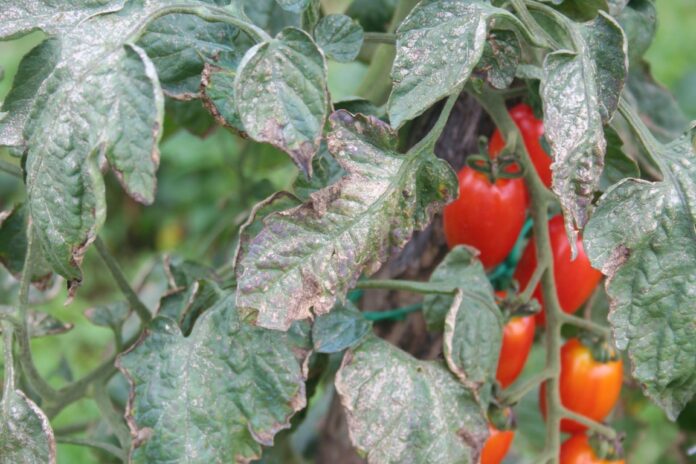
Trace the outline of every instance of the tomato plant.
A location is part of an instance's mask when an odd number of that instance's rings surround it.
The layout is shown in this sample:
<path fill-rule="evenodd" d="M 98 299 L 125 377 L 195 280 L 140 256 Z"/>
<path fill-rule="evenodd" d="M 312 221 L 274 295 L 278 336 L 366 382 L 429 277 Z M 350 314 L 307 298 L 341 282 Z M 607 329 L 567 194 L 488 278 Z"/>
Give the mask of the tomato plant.
<path fill-rule="evenodd" d="M 533 164 L 543 183 L 550 188 L 552 179 L 551 164 L 552 158 L 544 149 L 541 144 L 544 134 L 543 121 L 535 117 L 533 110 L 529 105 L 521 103 L 512 107 L 509 111 L 512 119 L 519 129 L 523 140 Z M 490 141 L 489 149 L 491 156 L 497 156 L 506 145 L 500 130 L 496 129 L 493 134 Z"/>
<path fill-rule="evenodd" d="M 577 339 L 571 339 L 564 344 L 561 353 L 561 364 L 560 387 L 561 403 L 570 410 L 597 421 L 602 421 L 615 406 L 620 394 L 623 378 L 623 365 L 621 360 L 599 361 L 594 358 L 591 349 Z M 561 430 L 570 433 L 576 433 L 584 431 L 587 427 L 575 421 L 564 419 L 561 423 Z M 546 415 L 545 383 L 540 390 L 540 406 L 543 414 Z"/>
<path fill-rule="evenodd" d="M 565 313 L 572 313 L 578 310 L 596 288 L 601 278 L 601 273 L 592 267 L 583 247 L 582 240 L 578 238 L 576 244 L 578 254 L 576 258 L 572 259 L 571 248 L 566 235 L 562 216 L 556 216 L 550 220 L 548 225 L 550 241 L 553 254 L 554 278 L 556 282 L 556 289 L 560 306 Z M 533 240 L 525 248 L 514 275 L 522 287 L 526 286 L 536 268 L 536 246 Z M 543 311 L 544 301 L 538 286 L 533 295 L 542 304 L 542 311 L 537 316 L 537 323 L 543 325 L 545 320 Z"/>
<path fill-rule="evenodd" d="M 624 459 L 601 459 L 597 457 L 589 442 L 588 437 L 584 434 L 576 434 L 567 439 L 561 446 L 560 459 L 560 464 L 624 464 Z"/>
<path fill-rule="evenodd" d="M 0 463 L 148 463 L 273 462 L 464 463 L 508 461 L 558 463 L 586 444 L 578 434 L 561 446 L 563 431 L 582 431 L 603 443 L 625 443 L 628 459 L 656 456 L 644 464 L 687 462 L 696 439 L 692 417 L 696 402 L 696 298 L 696 133 L 669 92 L 657 83 L 644 56 L 657 29 L 654 0 L 74 0 L 68 1 L 0 0 L 0 329 L 2 340 L 2 398 L 0 406 Z M 497 411 L 510 412 L 515 432 L 491 419 Z M 622 359 L 631 364 L 622 390 Z M 532 395 L 540 389 L 544 420 Z M 684 54 L 688 39 L 673 33 Z M 616 351 L 620 360 L 603 359 Z"/>
<path fill-rule="evenodd" d="M 480 251 L 479 258 L 486 268 L 491 268 L 501 263 L 512 249 L 524 224 L 527 200 L 523 181 L 519 179 L 496 179 L 492 182 L 485 174 L 467 166 L 458 173 L 459 185 L 459 198 L 445 207 L 443 214 L 444 229 L 448 245 L 452 247 L 461 244 L 471 245 Z M 476 201 L 469 200 L 476 197 Z"/>

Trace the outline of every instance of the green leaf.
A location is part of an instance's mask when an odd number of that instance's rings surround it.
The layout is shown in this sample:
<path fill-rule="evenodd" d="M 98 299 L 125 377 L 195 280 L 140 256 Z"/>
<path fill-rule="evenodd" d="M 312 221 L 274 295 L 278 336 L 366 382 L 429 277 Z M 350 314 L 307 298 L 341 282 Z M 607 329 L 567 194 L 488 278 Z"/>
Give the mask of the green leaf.
<path fill-rule="evenodd" d="M 134 348 L 118 359 L 117 364 L 133 385 L 134 393 L 129 405 L 129 419 L 134 435 L 145 438 L 131 453 L 132 463 L 170 462 L 174 463 L 247 462 L 261 456 L 261 445 L 271 446 L 276 433 L 290 426 L 290 417 L 305 406 L 304 377 L 289 335 L 257 328 L 240 319 L 234 304 L 234 295 L 230 294 L 204 313 L 194 327 L 190 336 L 184 337 L 175 322 L 165 317 L 155 318 L 144 336 Z"/>
<path fill-rule="evenodd" d="M 2 20 L 0 24 L 0 39 L 9 39 L 39 29 L 50 35 L 69 30 L 83 21 L 97 15 L 120 10 L 126 2 L 125 0 L 65 0 L 60 2 L 41 0 L 0 0 L 0 11 L 2 11 Z"/>
<path fill-rule="evenodd" d="M 21 61 L 11 89 L 0 109 L 0 113 L 8 113 L 0 121 L 0 145 L 15 147 L 21 152 L 24 148 L 25 141 L 23 137 L 23 132 L 26 122 L 42 83 L 47 76 L 53 71 L 60 57 L 60 45 L 57 39 L 49 39 L 36 46 Z"/>
<path fill-rule="evenodd" d="M 312 337 L 314 350 L 319 353 L 335 353 L 340 352 L 357 344 L 370 332 L 371 324 L 364 318 L 362 314 L 349 300 L 344 304 L 338 304 L 330 313 L 317 317 L 312 327 Z"/>
<path fill-rule="evenodd" d="M 339 14 L 326 15 L 321 19 L 314 30 L 314 36 L 318 46 L 322 49 L 328 58 L 341 62 L 349 62 L 355 60 L 359 53 L 363 43 L 364 32 L 362 28 L 356 21 L 345 15 Z"/>
<path fill-rule="evenodd" d="M 519 42 L 515 33 L 511 31 L 503 30 L 490 32 L 488 39 L 485 44 L 482 56 L 474 71 L 475 76 L 483 78 L 493 87 L 499 89 L 507 88 L 514 80 L 521 53 Z"/>
<path fill-rule="evenodd" d="M 556 8 L 566 15 L 578 21 L 588 21 L 594 19 L 602 11 L 606 12 L 608 9 L 607 0 L 565 0 Z"/>
<path fill-rule="evenodd" d="M 354 350 L 347 351 L 336 377 L 335 385 L 346 414 L 351 440 L 361 454 L 366 455 L 369 463 L 477 463 L 482 446 L 487 436 L 487 423 L 472 395 L 440 362 L 418 360 L 381 339 L 371 336 Z"/>
<path fill-rule="evenodd" d="M 274 0 L 242 0 L 244 11 L 255 24 L 274 35 L 287 27 L 301 27 L 301 15 L 297 13 L 292 13 L 284 9 Z"/>
<path fill-rule="evenodd" d="M 0 263 L 5 266 L 10 273 L 17 277 L 21 275 L 24 265 L 27 248 L 27 239 L 26 235 L 27 221 L 27 209 L 24 204 L 20 204 L 12 210 L 4 212 L 0 212 Z M 51 280 L 51 270 L 48 264 L 41 254 L 37 254 L 32 266 L 32 280 L 38 287 L 43 289 L 47 287 Z"/>
<path fill-rule="evenodd" d="M 353 0 L 346 12 L 347 15 L 357 20 L 366 31 L 386 32 L 397 4 L 398 0 Z"/>
<path fill-rule="evenodd" d="M 265 226 L 249 245 L 248 252 L 242 257 L 243 271 L 238 273 L 238 305 L 241 309 L 258 311 L 257 323 L 264 327 L 286 330 L 291 322 L 311 317 L 310 307 L 317 316 L 330 311 L 337 297 L 343 297 L 363 272 L 373 273 L 392 252 L 405 244 L 414 230 L 421 229 L 427 225 L 433 213 L 453 198 L 458 190 L 456 176 L 447 163 L 434 157 L 427 149 L 402 155 L 395 153 L 397 137 L 390 127 L 376 119 L 339 110 L 330 116 L 331 130 L 328 136 L 329 150 L 347 173 L 340 181 L 311 195 L 309 200 L 300 207 L 266 216 Z"/>
<path fill-rule="evenodd" d="M 515 17 L 505 10 L 494 7 L 487 3 L 475 1 L 422 0 L 397 29 L 396 56 L 392 70 L 393 87 L 388 103 L 388 111 L 392 125 L 397 128 L 419 115 L 439 100 L 453 93 L 468 79 L 482 55 L 485 46 L 488 24 L 493 18 L 514 21 Z"/>
<path fill-rule="evenodd" d="M 649 66 L 645 61 L 633 66 L 628 76 L 626 97 L 638 110 L 642 119 L 653 134 L 662 142 L 667 142 L 678 137 L 688 128 L 688 121 L 677 102 L 669 91 L 655 81 L 651 74 Z"/>
<path fill-rule="evenodd" d="M 655 6 L 652 0 L 632 0 L 621 12 L 616 18 L 625 32 L 627 38 L 629 59 L 632 68 L 634 64 L 639 64 L 642 57 L 648 49 L 654 38 L 657 27 L 657 14 Z"/>
<path fill-rule="evenodd" d="M 300 13 L 306 9 L 309 4 L 309 0 L 275 0 L 284 10 L 289 11 L 295 13 Z"/>
<path fill-rule="evenodd" d="M 467 284 L 464 289 L 460 288 L 456 291 L 451 307 L 446 317 L 443 341 L 443 352 L 448 366 L 458 379 L 479 397 L 481 392 L 485 395 L 494 381 L 502 342 L 503 318 L 493 296 L 492 287 L 475 287 Z"/>
<path fill-rule="evenodd" d="M 235 70 L 244 54 L 254 43 L 250 37 L 233 26 L 219 22 L 209 22 L 192 15 L 167 15 L 150 23 L 145 34 L 139 39 L 138 44 L 144 49 L 155 65 L 163 90 L 170 96 L 178 98 L 194 98 L 198 96 L 202 72 L 205 64 L 213 64 L 229 69 Z"/>
<path fill-rule="evenodd" d="M 0 459 L 3 463 L 22 464 L 56 464 L 56 445 L 53 432 L 49 420 L 41 409 L 21 391 L 15 388 L 15 380 L 14 363 L 10 350 L 6 347 L 11 346 L 11 342 L 5 344 L 5 348 L 9 353 L 5 352 L 3 397 L 0 406 Z"/>
<path fill-rule="evenodd" d="M 493 291 L 492 287 L 480 262 L 476 257 L 478 253 L 475 249 L 461 245 L 452 249 L 435 269 L 432 274 L 429 283 L 454 289 L 458 288 L 480 292 L 486 294 Z M 435 332 L 443 331 L 445 327 L 445 320 L 455 299 L 451 295 L 427 294 L 424 299 L 423 313 L 429 330 Z"/>
<path fill-rule="evenodd" d="M 593 22 L 584 24 L 574 35 L 578 53 L 562 50 L 548 54 L 544 61 L 544 74 L 540 90 L 543 103 L 545 134 L 552 149 L 553 190 L 559 197 L 564 213 L 566 228 L 574 255 L 577 234 L 587 221 L 594 193 L 598 189 L 606 146 L 602 127 L 614 114 L 623 87 L 627 65 L 625 50 L 625 38 L 621 29 L 615 21 L 601 11 Z"/>
<path fill-rule="evenodd" d="M 608 276 L 607 291 L 611 301 L 610 321 L 618 347 L 627 350 L 633 365 L 633 375 L 643 389 L 673 420 L 696 391 L 696 342 L 693 336 L 693 329 L 696 318 L 696 282 L 694 278 L 694 263 L 696 259 L 696 157 L 691 133 L 665 146 L 656 147 L 663 162 L 665 179 L 661 182 L 650 182 L 632 179 L 625 179 L 605 193 L 584 232 L 584 244 L 592 264 Z"/>
<path fill-rule="evenodd" d="M 116 333 L 120 333 L 120 330 L 124 323 L 131 313 L 131 309 L 128 303 L 124 301 L 117 301 L 119 302 L 110 303 L 89 308 L 84 313 L 88 320 L 92 323 L 98 326 L 110 328 Z"/>
<path fill-rule="evenodd" d="M 610 187 L 625 178 L 640 178 L 640 172 L 637 163 L 625 154 L 622 148 L 622 141 L 618 134 L 610 127 L 605 127 L 605 136 L 607 143 L 607 149 L 604 161 L 604 168 L 600 180 L 600 190 L 604 192 Z"/>
<path fill-rule="evenodd" d="M 270 41 L 259 44 L 249 50 L 240 64 L 234 87 L 237 102 L 236 106 L 246 132 L 256 140 L 270 143 L 287 152 L 304 172 L 311 174 L 311 160 L 318 149 L 328 109 L 328 92 L 326 87 L 327 67 L 321 52 L 308 34 L 301 30 L 293 28 L 286 28 Z"/>
<path fill-rule="evenodd" d="M 335 110 L 342 109 L 354 114 L 361 113 L 365 115 L 373 116 L 384 120 L 385 114 L 383 107 L 379 107 L 370 101 L 359 97 L 345 97 L 347 98 L 340 99 L 333 102 L 334 108 Z"/>

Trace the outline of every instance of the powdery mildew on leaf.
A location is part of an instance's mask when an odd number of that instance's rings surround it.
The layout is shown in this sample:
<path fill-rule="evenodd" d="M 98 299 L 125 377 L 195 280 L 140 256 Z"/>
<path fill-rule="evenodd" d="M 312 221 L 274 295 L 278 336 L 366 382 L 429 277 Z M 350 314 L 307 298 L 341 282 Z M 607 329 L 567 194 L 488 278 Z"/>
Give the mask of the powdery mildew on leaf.
<path fill-rule="evenodd" d="M 310 36 L 300 29 L 286 28 L 273 39 L 259 44 L 249 49 L 240 63 L 234 85 L 238 112 L 246 133 L 256 140 L 270 143 L 287 152 L 305 173 L 311 174 L 311 160 L 318 149 L 328 110 L 327 69 L 324 57 Z"/>
<path fill-rule="evenodd" d="M 397 128 L 422 113 L 440 99 L 452 93 L 468 79 L 483 53 L 489 21 L 495 17 L 504 17 L 510 21 L 515 19 L 508 11 L 477 1 L 422 0 L 397 29 L 396 55 L 392 71 L 393 89 L 388 101 L 388 111 L 392 125 Z"/>
<path fill-rule="evenodd" d="M 611 303 L 610 321 L 618 347 L 627 350 L 633 366 L 633 376 L 642 386 L 647 395 L 663 408 L 671 419 L 675 420 L 681 410 L 696 392 L 696 340 L 693 335 L 696 328 L 696 231 L 696 157 L 691 133 L 668 145 L 659 147 L 667 169 L 663 182 L 650 182 L 633 179 L 624 180 L 606 192 L 584 232 L 584 246 L 593 265 L 609 277 L 606 286 Z"/>
<path fill-rule="evenodd" d="M 487 423 L 471 392 L 454 377 L 442 363 L 434 361 L 420 361 L 383 340 L 371 336 L 354 350 L 347 351 L 336 377 L 335 385 L 346 414 L 351 441 L 370 464 L 395 463 L 478 463 L 480 451 L 487 436 Z"/>
<path fill-rule="evenodd" d="M 554 161 L 552 165 L 554 191 L 559 197 L 564 213 L 565 224 L 572 250 L 576 254 L 575 244 L 578 232 L 588 220 L 594 193 L 598 189 L 606 146 L 602 125 L 610 120 L 618 104 L 618 99 L 623 89 L 627 71 L 626 43 L 623 31 L 613 19 L 601 11 L 595 20 L 578 27 L 576 33 L 575 52 L 561 50 L 547 55 L 543 67 L 544 71 L 540 91 L 543 103 L 545 134 L 551 146 Z"/>
<path fill-rule="evenodd" d="M 292 322 L 328 312 L 337 298 L 342 298 L 363 271 L 370 275 L 394 251 L 405 244 L 414 230 L 424 228 L 434 213 L 457 194 L 457 178 L 447 163 L 434 157 L 431 152 L 410 152 L 405 155 L 395 153 L 397 138 L 391 128 L 377 119 L 339 110 L 330 117 L 331 131 L 328 137 L 329 150 L 347 173 L 339 182 L 310 195 L 309 200 L 299 207 L 269 215 L 261 232 L 252 240 L 242 261 L 243 272 L 238 273 L 237 305 L 243 309 L 258 312 L 256 323 L 263 327 L 286 330 Z"/>
<path fill-rule="evenodd" d="M 234 304 L 234 295 L 230 294 L 222 298 L 199 318 L 189 336 L 184 337 L 176 323 L 167 317 L 157 317 L 135 347 L 120 357 L 117 364 L 130 381 L 133 389 L 127 410 L 127 415 L 135 443 L 130 457 L 133 463 L 169 462 L 174 463 L 246 463 L 261 456 L 261 445 L 272 446 L 275 433 L 290 426 L 290 418 L 306 405 L 304 379 L 299 352 L 306 358 L 306 349 L 295 345 L 291 334 L 282 334 L 256 327 L 240 319 Z"/>

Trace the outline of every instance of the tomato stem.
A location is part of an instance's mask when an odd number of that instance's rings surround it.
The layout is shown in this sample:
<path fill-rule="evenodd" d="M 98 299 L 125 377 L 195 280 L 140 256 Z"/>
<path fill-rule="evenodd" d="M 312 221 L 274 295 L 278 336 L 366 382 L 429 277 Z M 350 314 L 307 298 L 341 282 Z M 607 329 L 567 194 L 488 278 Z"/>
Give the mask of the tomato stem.
<path fill-rule="evenodd" d="M 611 333 L 609 329 L 598 324 L 588 319 L 586 319 L 570 314 L 562 313 L 560 319 L 562 323 L 576 326 L 577 327 L 591 332 L 600 336 L 605 340 L 611 340 Z"/>
<path fill-rule="evenodd" d="M 537 287 L 547 267 L 543 265 L 538 265 L 535 270 L 525 288 L 522 293 L 519 294 L 518 299 L 521 304 L 526 304 L 531 300 L 533 293 Z"/>
<path fill-rule="evenodd" d="M 549 369 L 544 369 L 533 376 L 527 379 L 522 383 L 517 382 L 507 389 L 498 397 L 501 404 L 511 406 L 516 404 L 525 396 L 537 388 L 551 377 L 552 373 Z"/>
<path fill-rule="evenodd" d="M 364 289 L 377 289 L 401 291 L 407 291 L 424 294 L 436 294 L 453 295 L 456 289 L 435 286 L 431 283 L 425 282 L 401 280 L 394 280 L 386 279 L 384 280 L 363 280 L 357 282 L 355 288 Z"/>
<path fill-rule="evenodd" d="M 370 32 L 365 32 L 363 40 L 365 44 L 380 44 L 395 45 L 396 41 L 396 35 L 392 33 Z"/>
<path fill-rule="evenodd" d="M 617 437 L 617 433 L 614 429 L 599 422 L 593 420 L 583 415 L 579 414 L 564 407 L 561 407 L 561 413 L 564 418 L 575 421 L 604 436 L 610 439 L 613 439 Z"/>

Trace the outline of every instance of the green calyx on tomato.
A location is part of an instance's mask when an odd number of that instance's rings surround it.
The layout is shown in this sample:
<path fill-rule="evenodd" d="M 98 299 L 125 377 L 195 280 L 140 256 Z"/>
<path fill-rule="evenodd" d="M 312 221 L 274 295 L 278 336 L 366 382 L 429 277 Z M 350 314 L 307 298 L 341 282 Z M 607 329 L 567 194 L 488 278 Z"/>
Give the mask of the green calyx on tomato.
<path fill-rule="evenodd" d="M 553 257 L 553 271 L 558 299 L 562 310 L 567 313 L 572 313 L 578 310 L 594 291 L 601 278 L 601 273 L 592 267 L 583 247 L 581 238 L 579 236 L 576 243 L 578 254 L 574 261 L 571 257 L 571 250 L 561 215 L 552 218 L 549 222 L 548 226 Z M 536 255 L 536 247 L 534 240 L 530 240 L 524 251 L 513 276 L 519 282 L 520 288 L 524 289 L 531 278 L 537 266 Z M 538 300 L 542 307 L 542 311 L 537 315 L 537 324 L 542 325 L 546 322 L 543 311 L 544 303 L 539 285 L 535 290 L 533 296 Z"/>
<path fill-rule="evenodd" d="M 543 122 L 535 117 L 532 109 L 528 104 L 521 103 L 509 109 L 510 116 L 518 127 L 522 136 L 524 143 L 537 172 L 543 182 L 547 187 L 551 187 L 552 175 L 551 167 L 552 157 L 542 148 L 541 140 L 544 134 Z M 505 142 L 500 132 L 497 128 L 490 140 L 489 149 L 489 153 L 494 156 L 502 152 L 505 146 Z"/>
<path fill-rule="evenodd" d="M 562 444 L 560 452 L 560 464 L 626 464 L 623 459 L 616 457 L 600 457 L 602 453 L 597 453 L 589 441 L 591 441 L 583 432 L 572 436 Z"/>
<path fill-rule="evenodd" d="M 619 397 L 623 378 L 623 364 L 621 358 L 615 361 L 601 362 L 592 357 L 592 349 L 581 343 L 579 339 L 574 338 L 567 341 L 561 350 L 560 394 L 562 403 L 565 408 L 596 421 L 603 421 L 614 407 Z M 580 423 L 564 418 L 561 422 L 561 431 L 569 433 L 575 433 L 582 432 L 587 428 Z M 543 416 L 546 417 L 546 384 L 543 383 L 540 390 L 540 406 Z"/>

